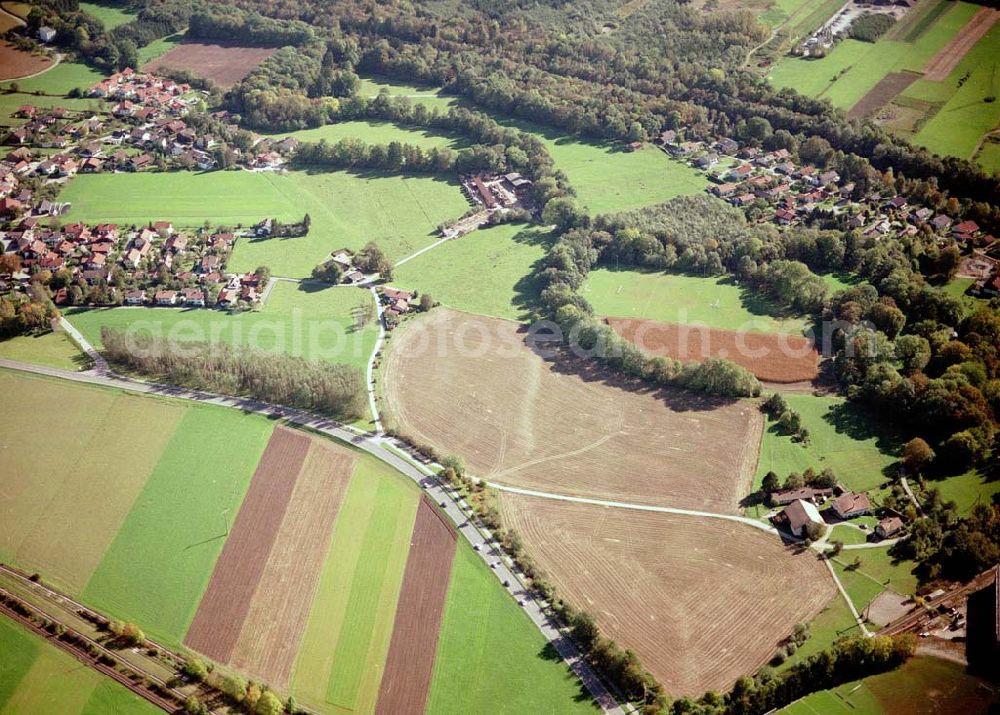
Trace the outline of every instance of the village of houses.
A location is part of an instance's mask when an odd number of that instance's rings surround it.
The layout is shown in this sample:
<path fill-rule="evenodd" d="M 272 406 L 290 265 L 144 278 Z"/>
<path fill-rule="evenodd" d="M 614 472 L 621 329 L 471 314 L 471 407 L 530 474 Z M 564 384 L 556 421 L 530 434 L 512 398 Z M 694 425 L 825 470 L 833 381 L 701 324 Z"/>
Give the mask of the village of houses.
<path fill-rule="evenodd" d="M 987 297 L 1000 295 L 1000 240 L 984 233 L 974 220 L 966 220 L 956 223 L 948 216 L 923 206 L 913 205 L 901 195 L 884 196 L 874 192 L 860 197 L 855 196 L 856 183 L 843 181 L 837 171 L 817 169 L 814 165 L 797 165 L 788 149 L 764 151 L 755 147 L 742 147 L 734 139 L 722 138 L 714 142 L 681 142 L 676 131 L 666 130 L 659 136 L 658 144 L 667 153 L 705 172 L 712 183 L 708 192 L 744 210 L 752 220 L 786 226 L 806 224 L 816 213 L 841 217 L 845 228 L 859 231 L 866 237 L 878 240 L 903 239 L 928 230 L 944 241 L 952 237 L 967 254 L 958 273 L 975 280 L 969 291 L 972 296 Z"/>

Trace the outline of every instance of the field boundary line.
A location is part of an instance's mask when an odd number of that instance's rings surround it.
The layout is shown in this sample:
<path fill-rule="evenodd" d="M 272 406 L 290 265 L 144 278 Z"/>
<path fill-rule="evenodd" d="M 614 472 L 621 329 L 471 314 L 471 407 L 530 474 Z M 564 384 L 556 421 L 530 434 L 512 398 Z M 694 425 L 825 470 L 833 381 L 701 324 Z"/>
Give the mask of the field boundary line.
<path fill-rule="evenodd" d="M 480 480 L 484 484 L 497 490 L 529 496 L 554 500 L 624 509 L 719 519 L 744 524 L 783 538 L 787 537 L 776 528 L 754 519 L 737 515 L 730 515 L 707 511 L 691 510 L 680 508 L 636 504 L 632 503 L 564 495 L 509 486 L 485 480 Z"/>
<path fill-rule="evenodd" d="M 393 268 L 397 268 L 402 265 L 415 258 L 448 241 L 452 240 L 455 237 L 445 237 L 419 250 L 412 254 L 401 259 L 393 265 Z"/>

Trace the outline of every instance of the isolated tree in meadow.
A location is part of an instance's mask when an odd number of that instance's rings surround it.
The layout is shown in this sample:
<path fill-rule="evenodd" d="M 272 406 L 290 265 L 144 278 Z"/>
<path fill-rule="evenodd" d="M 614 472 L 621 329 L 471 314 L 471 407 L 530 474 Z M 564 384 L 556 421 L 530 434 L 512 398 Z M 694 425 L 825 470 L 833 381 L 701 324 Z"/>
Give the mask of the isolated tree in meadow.
<path fill-rule="evenodd" d="M 935 454 L 933 450 L 927 442 L 921 438 L 917 437 L 910 440 L 904 447 L 902 454 L 902 462 L 907 471 L 914 474 L 919 473 L 935 458 Z"/>
<path fill-rule="evenodd" d="M 424 312 L 428 311 L 434 306 L 434 302 L 433 297 L 429 294 L 425 293 L 421 295 L 419 302 L 419 309 Z"/>
<path fill-rule="evenodd" d="M 764 477 L 762 481 L 762 489 L 765 494 L 769 494 L 778 491 L 780 487 L 779 477 L 775 472 L 769 471 Z"/>

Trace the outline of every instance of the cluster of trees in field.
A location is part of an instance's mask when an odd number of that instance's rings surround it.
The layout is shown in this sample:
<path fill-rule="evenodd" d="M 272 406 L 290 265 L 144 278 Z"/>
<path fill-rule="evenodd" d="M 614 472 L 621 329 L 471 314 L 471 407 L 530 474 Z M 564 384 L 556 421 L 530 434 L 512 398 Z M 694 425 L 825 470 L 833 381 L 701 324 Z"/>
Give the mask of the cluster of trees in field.
<path fill-rule="evenodd" d="M 55 45 L 78 52 L 84 60 L 106 71 L 139 66 L 138 50 L 153 41 L 181 30 L 186 26 L 191 12 L 191 0 L 149 0 L 136 8 L 138 12 L 133 20 L 107 31 L 102 22 L 81 10 L 78 0 L 43 0 L 33 6 L 28 16 L 26 30 L 33 35 L 42 24 L 56 29 Z"/>
<path fill-rule="evenodd" d="M 426 150 L 419 146 L 395 141 L 385 144 L 368 144 L 358 139 L 346 138 L 333 143 L 322 140 L 318 142 L 303 142 L 297 148 L 292 158 L 292 165 L 301 168 L 321 167 L 328 169 L 370 169 L 395 173 L 440 174 L 452 174 L 463 171 L 475 171 L 489 166 L 488 162 L 483 160 L 486 153 L 475 148 L 456 151 L 446 148 L 433 147 Z"/>
<path fill-rule="evenodd" d="M 47 332 L 51 329 L 51 323 L 61 315 L 54 305 L 48 293 L 40 283 L 33 282 L 27 295 L 21 296 L 14 294 L 0 298 L 0 336 L 5 338 L 27 333 L 32 334 Z"/>
<path fill-rule="evenodd" d="M 761 404 L 761 410 L 777 423 L 785 433 L 791 436 L 797 441 L 808 444 L 810 436 L 808 429 L 802 423 L 799 413 L 791 409 L 782 395 L 776 392 Z M 765 491 L 775 491 L 771 489 Z"/>
<path fill-rule="evenodd" d="M 233 346 L 196 341 L 177 342 L 147 335 L 129 335 L 104 326 L 102 330 L 104 353 L 109 363 L 129 371 L 186 387 L 306 409 L 348 421 L 363 415 L 365 403 L 365 387 L 360 370 L 351 366 L 311 361 L 302 358 Z"/>
<path fill-rule="evenodd" d="M 283 704 L 280 699 L 268 685 L 251 680 L 247 681 L 237 675 L 228 675 L 217 672 L 211 663 L 207 664 L 197 657 L 192 657 L 184 662 L 181 672 L 187 679 L 204 684 L 213 689 L 227 702 L 234 712 L 244 712 L 250 715 L 280 715 L 287 713 L 294 715 L 301 712 L 294 697 L 290 695 Z M 190 696 L 184 705 L 184 712 L 190 715 L 207 715 L 212 711 L 196 696 Z"/>
<path fill-rule="evenodd" d="M 862 41 L 874 43 L 895 24 L 895 18 L 891 15 L 879 13 L 864 13 L 852 22 L 848 33 L 851 38 Z"/>

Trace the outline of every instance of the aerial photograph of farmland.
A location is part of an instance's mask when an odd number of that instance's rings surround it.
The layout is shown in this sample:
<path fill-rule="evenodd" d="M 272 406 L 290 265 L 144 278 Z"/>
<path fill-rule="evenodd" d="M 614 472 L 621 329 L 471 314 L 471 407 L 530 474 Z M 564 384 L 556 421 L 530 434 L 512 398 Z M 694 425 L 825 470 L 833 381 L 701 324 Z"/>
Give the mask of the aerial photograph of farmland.
<path fill-rule="evenodd" d="M 1000 710 L 1000 4 L 989 0 L 281 0 L 0 0 L 0 474 L 0 715 L 988 715 Z"/>

